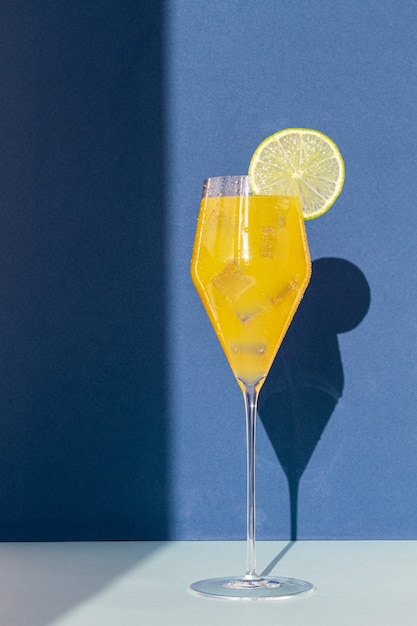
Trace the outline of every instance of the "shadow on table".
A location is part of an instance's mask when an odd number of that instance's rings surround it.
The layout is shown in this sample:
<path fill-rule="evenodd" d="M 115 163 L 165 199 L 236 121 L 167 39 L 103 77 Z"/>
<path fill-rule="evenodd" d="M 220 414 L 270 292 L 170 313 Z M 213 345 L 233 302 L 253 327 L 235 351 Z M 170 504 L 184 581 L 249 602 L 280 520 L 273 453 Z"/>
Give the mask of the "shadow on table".
<path fill-rule="evenodd" d="M 291 549 L 295 545 L 296 541 L 292 540 L 288 542 L 263 570 L 260 575 L 263 576 L 268 576 L 273 571 L 276 566 L 284 557 Z"/>
<path fill-rule="evenodd" d="M 117 582 L 118 577 L 122 577 L 137 564 L 150 556 L 164 545 L 155 542 L 77 542 L 45 543 L 8 543 L 0 545 L 0 581 L 2 602 L 0 608 L 0 624 L 13 626 L 28 624 L 32 626 L 43 626 L 54 623 L 56 619 L 68 619 L 72 611 L 108 586 Z"/>
<path fill-rule="evenodd" d="M 337 335 L 354 329 L 366 315 L 370 304 L 370 289 L 365 277 L 359 268 L 347 260 L 336 258 L 322 258 L 314 261 L 311 282 L 291 325 L 261 392 L 259 404 L 259 415 L 287 478 L 289 488 L 291 540 L 296 540 L 298 533 L 298 492 L 301 478 L 343 391 L 344 380 L 343 369 Z"/>

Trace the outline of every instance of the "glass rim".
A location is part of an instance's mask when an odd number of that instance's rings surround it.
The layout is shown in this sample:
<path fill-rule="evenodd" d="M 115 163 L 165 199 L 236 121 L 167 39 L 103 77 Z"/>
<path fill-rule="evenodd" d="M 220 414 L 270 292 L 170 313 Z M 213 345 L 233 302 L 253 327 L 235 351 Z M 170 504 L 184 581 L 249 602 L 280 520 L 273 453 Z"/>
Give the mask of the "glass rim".
<path fill-rule="evenodd" d="M 249 178 L 248 174 L 235 174 L 233 175 L 221 175 L 209 176 L 205 178 L 204 177 L 204 182 L 209 181 L 214 181 L 229 180 L 227 181 L 236 180 L 248 180 L 249 182 Z"/>
<path fill-rule="evenodd" d="M 224 195 L 232 195 L 236 196 L 243 195 L 252 195 L 249 181 L 249 177 L 246 173 L 241 175 L 212 176 L 204 179 L 202 197 L 210 197 Z"/>
<path fill-rule="evenodd" d="M 250 179 L 249 174 L 234 174 L 236 175 L 211 176 L 204 179 L 202 197 L 205 198 L 225 195 L 238 196 L 248 196 L 255 195 L 251 188 Z M 274 193 L 262 193 L 258 195 L 283 196 L 292 196 L 301 199 L 301 195 L 300 190 L 293 187 L 290 189 L 285 181 L 281 181 L 282 189 L 274 189 Z"/>

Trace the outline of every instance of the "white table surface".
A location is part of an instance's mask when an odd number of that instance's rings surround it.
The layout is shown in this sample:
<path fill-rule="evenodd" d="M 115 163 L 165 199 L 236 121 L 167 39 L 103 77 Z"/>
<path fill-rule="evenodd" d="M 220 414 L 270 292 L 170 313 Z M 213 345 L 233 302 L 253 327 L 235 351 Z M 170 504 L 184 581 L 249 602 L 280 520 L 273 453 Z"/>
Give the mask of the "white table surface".
<path fill-rule="evenodd" d="M 0 626 L 128 626 L 133 625 L 224 626 L 417 626 L 417 541 L 348 541 L 314 542 L 290 544 L 286 542 L 257 542 L 258 570 L 309 580 L 316 585 L 316 592 L 303 598 L 252 602 L 205 598 L 191 593 L 188 588 L 194 580 L 221 575 L 241 574 L 245 558 L 245 544 L 241 542 L 86 542 L 60 543 L 0 543 Z"/>

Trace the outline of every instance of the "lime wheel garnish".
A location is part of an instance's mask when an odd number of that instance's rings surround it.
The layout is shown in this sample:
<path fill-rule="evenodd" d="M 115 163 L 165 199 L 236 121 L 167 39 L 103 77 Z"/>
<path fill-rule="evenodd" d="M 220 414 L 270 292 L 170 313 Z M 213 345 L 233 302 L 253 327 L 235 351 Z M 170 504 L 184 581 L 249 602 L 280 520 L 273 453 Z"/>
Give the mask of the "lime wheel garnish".
<path fill-rule="evenodd" d="M 301 128 L 288 128 L 280 131 L 266 138 L 258 147 L 253 154 L 249 168 L 249 180 L 253 193 L 267 195 L 298 195 L 301 199 L 302 208 L 304 219 L 312 219 L 322 215 L 331 207 L 341 192 L 344 182 L 345 171 L 343 158 L 335 142 L 324 134 L 316 130 Z"/>

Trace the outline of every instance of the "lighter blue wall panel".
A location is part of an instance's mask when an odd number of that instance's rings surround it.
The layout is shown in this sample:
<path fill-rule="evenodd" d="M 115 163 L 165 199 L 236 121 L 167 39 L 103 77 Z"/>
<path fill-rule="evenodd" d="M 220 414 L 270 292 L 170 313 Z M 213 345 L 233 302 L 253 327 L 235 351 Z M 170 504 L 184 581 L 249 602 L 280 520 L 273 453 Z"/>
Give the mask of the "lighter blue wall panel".
<path fill-rule="evenodd" d="M 414 2 L 240 1 L 197 3 L 190 0 L 170 0 L 167 17 L 167 110 L 169 167 L 167 190 L 168 231 L 167 272 L 171 446 L 171 533 L 174 538 L 242 538 L 244 533 L 244 418 L 242 397 L 190 281 L 189 263 L 203 177 L 245 172 L 254 149 L 265 136 L 284 127 L 302 126 L 320 129 L 337 142 L 346 161 L 346 183 L 341 197 L 327 215 L 307 225 L 313 263 L 313 280 L 267 383 L 261 394 L 258 447 L 258 533 L 261 538 L 286 538 L 295 533 L 301 538 L 417 538 L 417 489 L 416 362 L 416 223 L 417 67 L 416 6 Z M 290 364 L 295 415 L 288 408 L 290 384 L 284 374 L 283 361 Z M 306 386 L 306 370 L 316 375 Z"/>

